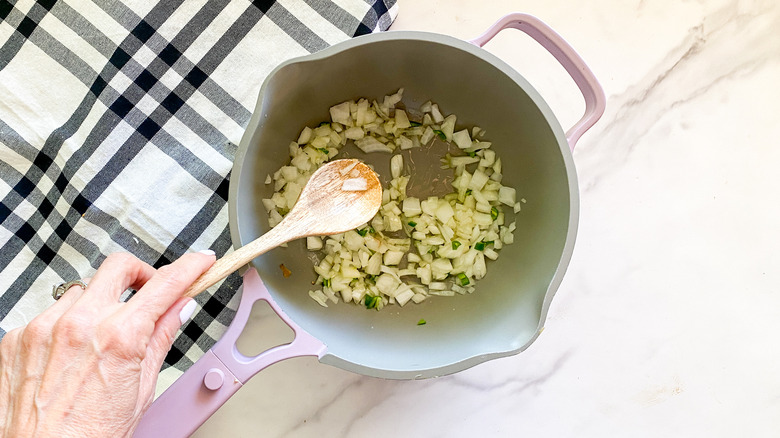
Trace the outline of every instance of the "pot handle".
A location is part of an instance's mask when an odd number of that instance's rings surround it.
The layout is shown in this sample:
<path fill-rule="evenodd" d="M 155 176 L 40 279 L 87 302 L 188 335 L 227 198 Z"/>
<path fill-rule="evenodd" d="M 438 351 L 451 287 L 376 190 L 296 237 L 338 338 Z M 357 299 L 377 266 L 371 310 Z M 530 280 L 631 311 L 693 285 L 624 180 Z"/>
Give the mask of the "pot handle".
<path fill-rule="evenodd" d="M 581 135 L 593 126 L 603 114 L 606 106 L 606 98 L 603 90 L 595 76 L 583 60 L 569 44 L 551 28 L 543 22 L 535 17 L 521 13 L 513 13 L 502 17 L 484 33 L 469 42 L 482 47 L 504 29 L 511 28 L 520 30 L 527 34 L 545 48 L 566 70 L 578 86 L 584 97 L 586 106 L 584 115 L 577 123 L 566 132 L 566 138 L 572 151 Z"/>
<path fill-rule="evenodd" d="M 154 401 L 141 420 L 133 437 L 188 437 L 249 380 L 254 375 L 268 366 L 285 359 L 302 356 L 322 356 L 326 349 L 324 344 L 296 325 L 274 302 L 255 269 L 249 269 L 244 276 L 243 290 L 240 303 L 233 321 L 221 339 Z M 295 339 L 290 343 L 272 348 L 253 357 L 246 357 L 237 350 L 236 341 L 245 327 L 254 303 L 259 300 L 265 300 L 283 321 L 295 332 Z"/>

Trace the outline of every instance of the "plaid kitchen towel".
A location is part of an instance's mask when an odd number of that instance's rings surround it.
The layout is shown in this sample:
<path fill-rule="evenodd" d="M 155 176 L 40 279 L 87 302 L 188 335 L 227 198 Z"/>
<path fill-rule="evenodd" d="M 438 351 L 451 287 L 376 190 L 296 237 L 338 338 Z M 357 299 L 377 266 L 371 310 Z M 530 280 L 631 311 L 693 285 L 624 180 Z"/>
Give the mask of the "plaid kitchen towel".
<path fill-rule="evenodd" d="M 226 202 L 230 170 L 238 142 L 249 119 L 261 84 L 268 73 L 284 60 L 320 50 L 350 37 L 387 29 L 398 12 L 395 0 L 37 0 L 0 0 L 0 335 L 27 322 L 53 303 L 50 290 L 55 283 L 91 276 L 108 254 L 125 250 L 158 268 L 187 252 L 210 248 L 221 256 L 231 249 Z M 235 313 L 240 277 L 235 274 L 197 298 L 200 306 L 192 321 L 187 322 L 167 358 L 160 380 L 164 388 L 203 354 L 221 336 Z"/>

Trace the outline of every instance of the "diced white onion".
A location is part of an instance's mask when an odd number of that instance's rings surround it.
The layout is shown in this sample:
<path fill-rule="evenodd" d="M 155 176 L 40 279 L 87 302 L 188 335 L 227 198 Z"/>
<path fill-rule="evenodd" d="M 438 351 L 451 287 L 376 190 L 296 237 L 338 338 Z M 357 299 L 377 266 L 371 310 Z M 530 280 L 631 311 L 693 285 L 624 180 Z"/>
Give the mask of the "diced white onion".
<path fill-rule="evenodd" d="M 433 130 L 430 126 L 427 126 L 423 133 L 423 134 L 420 138 L 420 143 L 424 145 L 426 145 L 434 138 L 435 134 Z"/>
<path fill-rule="evenodd" d="M 367 183 L 366 179 L 361 177 L 362 178 L 351 178 L 344 180 L 341 189 L 344 191 L 363 191 L 367 190 Z"/>
<path fill-rule="evenodd" d="M 502 203 L 506 205 L 514 207 L 516 200 L 516 193 L 515 189 L 510 187 L 503 186 L 499 189 L 498 196 L 498 200 Z"/>
<path fill-rule="evenodd" d="M 344 102 L 330 108 L 331 121 L 342 124 L 347 125 L 351 123 L 350 110 L 350 102 Z"/>
<path fill-rule="evenodd" d="M 398 129 L 405 129 L 411 127 L 411 125 L 406 112 L 402 110 L 398 109 L 395 112 L 395 127 Z"/>
<path fill-rule="evenodd" d="M 382 152 L 391 152 L 394 150 L 388 145 L 380 142 L 380 141 L 373 137 L 369 136 L 355 141 L 356 146 L 360 148 L 363 152 L 367 153 Z"/>
<path fill-rule="evenodd" d="M 450 296 L 475 292 L 474 282 L 487 275 L 488 260 L 496 260 L 502 247 L 513 242 L 516 220 L 507 226 L 501 204 L 518 214 L 525 199 L 517 200 L 516 189 L 502 185 L 502 163 L 489 142 L 483 140 L 484 130 L 478 127 L 456 129 L 457 118 L 453 113 L 445 117 L 437 104 L 426 101 L 419 113 L 396 107 L 403 97 L 403 88 L 380 101 L 364 99 L 344 102 L 330 107 L 330 122 L 303 129 L 295 142 L 288 144 L 290 163 L 266 177 L 265 184 L 273 185 L 275 193 L 261 202 L 269 215 L 269 226 L 276 226 L 293 206 L 309 178 L 323 163 L 336 157 L 349 140 L 365 153 L 385 153 L 429 146 L 434 138 L 442 137 L 459 155 L 445 154 L 441 168 L 453 170 L 452 193 L 422 199 L 406 195 L 410 175 L 404 175 L 404 162 L 401 153 L 390 157 L 390 182 L 384 190 L 381 210 L 368 224 L 348 232 L 326 237 L 307 237 L 307 250 L 321 252 L 313 268 L 317 275 L 317 289 L 309 291 L 310 297 L 322 306 L 341 300 L 379 309 L 387 305 L 422 302 L 432 295 Z M 351 166 L 341 170 L 342 190 L 353 191 L 367 190 L 367 181 Z M 410 115 L 421 114 L 421 123 L 411 122 Z M 386 233 L 406 234 L 399 238 Z"/>
<path fill-rule="evenodd" d="M 365 133 L 362 128 L 358 127 L 350 127 L 352 128 L 348 128 L 345 132 L 345 136 L 347 139 L 356 140 L 363 138 L 365 135 Z"/>
<path fill-rule="evenodd" d="M 313 251 L 322 249 L 323 245 L 322 240 L 320 237 L 316 236 L 310 236 L 308 237 L 307 238 L 307 249 Z"/>
<path fill-rule="evenodd" d="M 310 140 L 313 132 L 311 128 L 307 127 L 305 127 L 300 134 L 297 143 L 301 145 L 308 143 Z"/>
<path fill-rule="evenodd" d="M 397 154 L 392 157 L 390 162 L 391 168 L 391 174 L 393 178 L 397 178 L 401 176 L 401 173 L 403 169 L 403 155 Z"/>
<path fill-rule="evenodd" d="M 441 131 L 445 134 L 447 142 L 451 142 L 453 137 L 456 120 L 456 115 L 448 115 L 444 120 L 441 126 Z"/>
<path fill-rule="evenodd" d="M 471 147 L 472 143 L 467 129 L 463 129 L 463 130 L 456 132 L 452 134 L 452 141 L 461 149 L 466 149 Z"/>
<path fill-rule="evenodd" d="M 347 175 L 349 173 L 357 166 L 358 162 L 356 161 L 352 163 L 340 170 L 340 173 L 343 177 L 343 175 Z"/>
<path fill-rule="evenodd" d="M 444 117 L 441 113 L 437 104 L 432 104 L 430 110 L 431 116 L 434 122 L 437 123 L 441 123 L 444 121 Z"/>

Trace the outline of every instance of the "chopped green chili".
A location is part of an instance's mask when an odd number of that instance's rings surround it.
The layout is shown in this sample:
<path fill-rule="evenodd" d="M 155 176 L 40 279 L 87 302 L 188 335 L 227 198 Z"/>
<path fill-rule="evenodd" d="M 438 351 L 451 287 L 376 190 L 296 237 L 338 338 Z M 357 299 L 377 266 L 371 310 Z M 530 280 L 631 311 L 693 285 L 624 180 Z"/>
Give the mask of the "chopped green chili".
<path fill-rule="evenodd" d="M 373 234 L 375 233 L 375 230 L 370 226 L 369 226 L 362 229 L 357 229 L 356 231 L 361 237 L 365 237 L 368 233 Z"/>
<path fill-rule="evenodd" d="M 317 148 L 317 150 L 327 155 L 329 154 L 329 150 L 326 148 Z"/>
<path fill-rule="evenodd" d="M 409 226 L 414 227 L 418 224 L 417 223 L 413 221 L 409 221 L 408 224 Z"/>
<path fill-rule="evenodd" d="M 453 251 L 454 250 L 455 250 L 462 245 L 461 244 L 459 241 L 457 241 L 453 240 L 451 243 Z"/>
<path fill-rule="evenodd" d="M 372 309 L 377 308 L 377 305 L 381 302 L 381 298 L 378 296 L 374 296 L 366 295 L 365 300 L 365 307 L 368 309 Z"/>
<path fill-rule="evenodd" d="M 482 251 L 489 245 L 494 243 L 494 241 L 480 241 L 482 242 L 477 242 L 474 247 L 477 250 Z"/>
<path fill-rule="evenodd" d="M 422 126 L 422 124 L 418 122 L 411 121 L 409 122 L 412 127 L 417 127 Z"/>
<path fill-rule="evenodd" d="M 468 276 L 467 277 L 465 273 L 460 273 L 456 275 L 457 279 L 460 283 L 461 286 L 465 286 L 469 284 L 470 282 Z"/>
<path fill-rule="evenodd" d="M 424 325 L 426 324 L 426 320 L 424 319 L 420 319 L 417 323 L 417 325 Z"/>
<path fill-rule="evenodd" d="M 447 138 L 443 131 L 439 130 L 433 130 L 434 133 L 437 134 L 440 139 L 446 141 Z"/>
<path fill-rule="evenodd" d="M 331 285 L 331 279 L 327 278 L 325 279 L 323 279 L 323 283 L 322 283 L 324 287 L 330 287 Z"/>
<path fill-rule="evenodd" d="M 499 214 L 499 210 L 494 206 L 495 207 L 492 207 L 490 212 L 490 216 L 492 220 L 496 220 L 498 218 Z"/>

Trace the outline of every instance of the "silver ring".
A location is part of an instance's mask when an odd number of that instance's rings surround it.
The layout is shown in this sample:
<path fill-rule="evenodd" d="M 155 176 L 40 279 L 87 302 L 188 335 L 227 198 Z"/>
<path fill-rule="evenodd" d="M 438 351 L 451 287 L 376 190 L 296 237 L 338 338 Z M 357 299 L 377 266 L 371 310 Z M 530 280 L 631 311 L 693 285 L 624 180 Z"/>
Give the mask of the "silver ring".
<path fill-rule="evenodd" d="M 83 289 L 86 289 L 87 285 L 83 281 L 79 280 L 73 280 L 75 281 L 66 282 L 58 284 L 53 286 L 52 296 L 54 300 L 59 300 L 64 293 L 72 286 L 79 286 Z"/>

